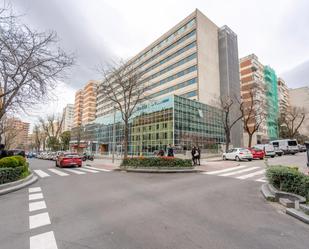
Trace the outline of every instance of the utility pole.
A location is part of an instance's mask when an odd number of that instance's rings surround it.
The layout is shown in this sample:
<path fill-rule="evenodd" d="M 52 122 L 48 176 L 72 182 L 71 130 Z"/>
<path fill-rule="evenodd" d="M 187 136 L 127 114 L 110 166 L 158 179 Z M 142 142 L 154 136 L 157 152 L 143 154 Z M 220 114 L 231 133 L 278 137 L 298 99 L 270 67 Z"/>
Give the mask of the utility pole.
<path fill-rule="evenodd" d="M 112 163 L 114 164 L 115 157 L 115 153 L 116 139 L 116 128 L 115 130 L 116 126 L 115 128 L 116 120 L 116 108 L 114 105 L 114 114 L 113 129 L 113 141 L 112 156 Z"/>

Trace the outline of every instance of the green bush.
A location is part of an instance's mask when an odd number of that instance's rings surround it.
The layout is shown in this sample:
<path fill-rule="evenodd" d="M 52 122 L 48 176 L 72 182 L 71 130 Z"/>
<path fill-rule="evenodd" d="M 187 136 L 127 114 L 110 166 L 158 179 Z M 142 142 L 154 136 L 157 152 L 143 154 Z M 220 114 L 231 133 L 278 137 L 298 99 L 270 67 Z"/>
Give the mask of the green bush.
<path fill-rule="evenodd" d="M 191 160 L 175 158 L 167 157 L 151 157 L 147 158 L 139 157 L 137 158 L 128 158 L 123 160 L 121 165 L 122 167 L 143 168 L 193 168 Z"/>
<path fill-rule="evenodd" d="M 23 156 L 17 155 L 16 156 L 12 156 L 9 158 L 15 158 L 18 162 L 20 167 L 21 166 L 25 166 L 27 162 L 25 158 Z"/>
<path fill-rule="evenodd" d="M 23 173 L 24 167 L 22 166 L 18 166 L 20 167 L 16 167 L 12 168 L 13 167 L 7 168 L 0 168 L 0 184 L 3 184 L 14 181 L 21 179 L 23 177 Z"/>
<path fill-rule="evenodd" d="M 0 168 L 13 168 L 21 166 L 19 163 L 18 159 L 17 159 L 13 157 L 6 157 L 1 159 L 0 160 Z"/>
<path fill-rule="evenodd" d="M 294 193 L 305 197 L 309 200 L 309 176 L 306 175 L 298 171 L 297 169 L 289 167 L 281 166 L 272 166 L 267 169 L 266 175 L 269 182 L 270 183 L 278 189 L 282 191 Z"/>

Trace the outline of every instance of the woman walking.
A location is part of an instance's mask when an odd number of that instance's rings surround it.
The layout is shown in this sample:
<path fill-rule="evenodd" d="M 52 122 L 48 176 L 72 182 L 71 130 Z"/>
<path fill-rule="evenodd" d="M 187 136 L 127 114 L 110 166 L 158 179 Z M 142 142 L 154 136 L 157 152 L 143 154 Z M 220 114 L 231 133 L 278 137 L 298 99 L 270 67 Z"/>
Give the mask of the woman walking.
<path fill-rule="evenodd" d="M 192 159 L 193 166 L 197 165 L 196 164 L 196 153 L 197 151 L 195 146 L 194 145 L 191 151 Z"/>

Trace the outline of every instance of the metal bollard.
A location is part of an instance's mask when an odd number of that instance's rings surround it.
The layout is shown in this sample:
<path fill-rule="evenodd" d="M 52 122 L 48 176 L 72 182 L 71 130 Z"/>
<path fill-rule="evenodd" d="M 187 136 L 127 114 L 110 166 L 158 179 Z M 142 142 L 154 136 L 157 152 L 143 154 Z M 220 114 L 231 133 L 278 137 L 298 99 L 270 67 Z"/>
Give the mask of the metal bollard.
<path fill-rule="evenodd" d="M 309 141 L 305 142 L 307 157 L 307 167 L 309 167 Z"/>

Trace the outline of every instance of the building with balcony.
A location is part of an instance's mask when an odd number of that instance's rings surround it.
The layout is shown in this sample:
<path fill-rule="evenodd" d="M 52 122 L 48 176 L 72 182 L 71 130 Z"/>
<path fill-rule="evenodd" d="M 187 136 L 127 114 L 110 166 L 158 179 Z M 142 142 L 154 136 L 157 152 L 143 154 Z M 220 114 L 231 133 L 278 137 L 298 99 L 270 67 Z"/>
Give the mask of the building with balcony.
<path fill-rule="evenodd" d="M 279 112 L 281 113 L 285 113 L 289 108 L 290 107 L 289 92 L 288 88 L 285 82 L 282 78 L 279 77 L 278 80 L 278 90 L 279 108 Z"/>
<path fill-rule="evenodd" d="M 72 129 L 74 120 L 74 105 L 72 104 L 67 104 L 65 108 L 63 110 L 63 119 L 62 128 L 62 132 L 66 131 L 70 131 Z"/>

